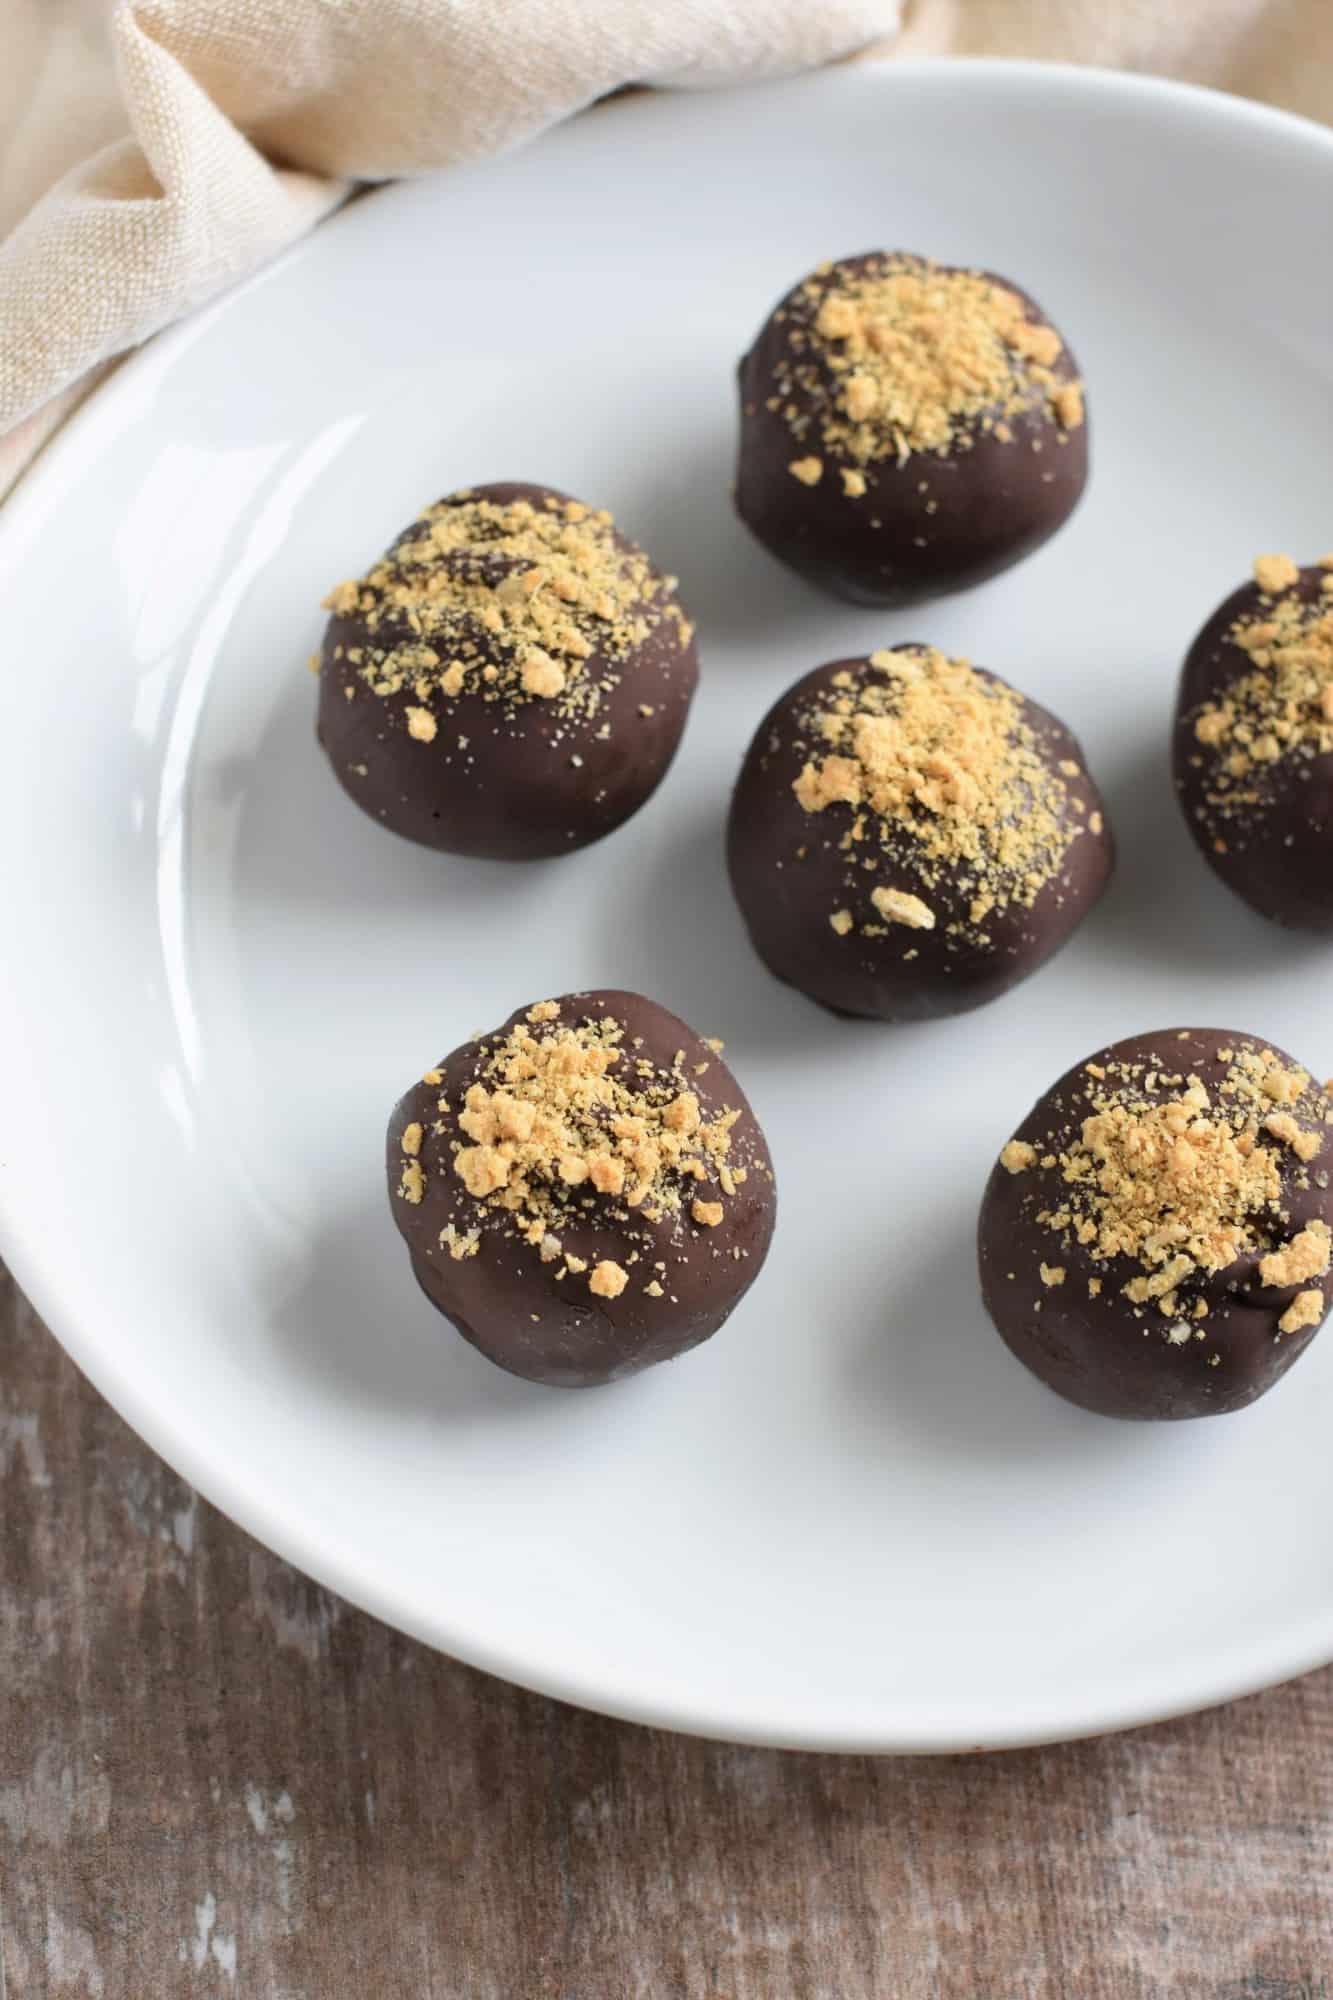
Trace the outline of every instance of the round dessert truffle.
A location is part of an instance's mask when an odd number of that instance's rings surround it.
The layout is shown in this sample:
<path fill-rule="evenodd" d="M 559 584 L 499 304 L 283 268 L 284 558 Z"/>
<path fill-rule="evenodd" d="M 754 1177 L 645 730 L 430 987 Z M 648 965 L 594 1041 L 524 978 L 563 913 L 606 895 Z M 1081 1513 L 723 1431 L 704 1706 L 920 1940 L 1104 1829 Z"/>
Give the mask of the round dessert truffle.
<path fill-rule="evenodd" d="M 594 841 L 627 820 L 658 786 L 677 748 L 698 676 L 691 628 L 675 597 L 675 579 L 658 574 L 642 551 L 615 530 L 611 516 L 547 488 L 509 483 L 459 491 L 426 509 L 364 578 L 339 585 L 324 602 L 332 613 L 317 664 L 320 679 L 318 734 L 340 784 L 363 809 L 385 826 L 427 846 L 467 855 L 517 859 L 559 854 Z"/>
<path fill-rule="evenodd" d="M 820 667 L 794 685 L 761 722 L 743 764 L 729 815 L 728 856 L 732 885 L 756 950 L 775 975 L 836 1012 L 894 1021 L 960 1013 L 991 1000 L 1035 970 L 1065 941 L 1100 894 L 1112 870 L 1113 848 L 1101 801 L 1076 740 L 1058 720 L 991 673 L 923 645 L 909 644 Z"/>
<path fill-rule="evenodd" d="M 885 607 L 917 602 L 979 584 L 1035 550 L 1066 521 L 1085 487 L 1088 449 L 1084 394 L 1076 362 L 1060 335 L 1025 292 L 993 274 L 932 263 L 908 253 L 874 252 L 823 265 L 793 289 L 771 315 L 740 365 L 741 437 L 735 498 L 740 516 L 771 552 L 814 583 L 852 602 Z"/>
<path fill-rule="evenodd" d="M 1174 738 L 1174 780 L 1186 821 L 1207 862 L 1226 885 L 1259 913 L 1281 924 L 1326 933 L 1333 932 L 1333 555 L 1302 570 L 1286 555 L 1266 555 L 1254 563 L 1254 579 L 1233 593 L 1205 624 L 1186 656 L 1178 697 Z"/>
<path fill-rule="evenodd" d="M 603 1383 L 675 1357 L 716 1333 L 756 1278 L 769 1248 L 776 1208 L 774 1177 L 762 1132 L 719 1051 L 661 1006 L 631 992 L 594 990 L 520 1008 L 496 1030 L 464 1043 L 407 1092 L 389 1120 L 388 1167 L 392 1209 L 424 1293 L 468 1341 L 503 1369 L 539 1382 L 571 1388 Z"/>
<path fill-rule="evenodd" d="M 1068 1072 L 1044 1095 L 1001 1152 L 981 1203 L 979 1250 L 982 1295 L 1002 1338 L 1017 1357 L 1061 1396 L 1102 1415 L 1139 1419 L 1180 1419 L 1229 1412 L 1253 1402 L 1283 1375 L 1313 1338 L 1333 1294 L 1330 1266 L 1330 1099 L 1290 1056 L 1244 1034 L 1190 1028 L 1119 1041 Z"/>

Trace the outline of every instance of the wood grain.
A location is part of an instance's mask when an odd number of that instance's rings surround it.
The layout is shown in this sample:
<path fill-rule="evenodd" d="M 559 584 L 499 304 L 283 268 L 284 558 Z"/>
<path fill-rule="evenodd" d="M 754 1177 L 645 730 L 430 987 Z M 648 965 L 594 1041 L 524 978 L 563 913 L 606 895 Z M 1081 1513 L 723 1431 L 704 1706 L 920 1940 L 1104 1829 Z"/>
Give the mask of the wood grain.
<path fill-rule="evenodd" d="M 1020 2000 L 1330 2000 L 1333 1995 L 1333 1670 L 1183 1723 L 1045 1751 L 935 1761 L 808 1756 L 710 1744 L 610 1722 L 516 1690 L 420 1648 L 305 1580 L 213 1512 L 142 1446 L 86 1384 L 0 1273 L 0 1999 L 297 2000 Z"/>

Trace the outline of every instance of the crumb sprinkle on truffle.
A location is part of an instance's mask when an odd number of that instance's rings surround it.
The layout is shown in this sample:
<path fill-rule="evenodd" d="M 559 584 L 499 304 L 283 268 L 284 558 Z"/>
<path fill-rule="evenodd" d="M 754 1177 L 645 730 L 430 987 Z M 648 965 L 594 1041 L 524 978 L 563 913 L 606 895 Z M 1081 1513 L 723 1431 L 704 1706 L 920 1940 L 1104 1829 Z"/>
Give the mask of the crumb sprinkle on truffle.
<path fill-rule="evenodd" d="M 1273 800 L 1278 767 L 1301 766 L 1333 751 L 1333 600 L 1321 591 L 1306 588 L 1302 572 L 1288 556 L 1270 555 L 1255 559 L 1255 580 L 1261 595 L 1259 609 L 1235 619 L 1225 637 L 1247 661 L 1245 670 L 1187 716 L 1197 758 L 1201 759 L 1203 779 L 1201 817 L 1220 853 L 1253 813 L 1262 812 Z"/>
<path fill-rule="evenodd" d="M 1211 1314 L 1228 1306 L 1206 1282 L 1248 1260 L 1259 1285 L 1281 1291 L 1329 1274 L 1333 1245 L 1327 1222 L 1311 1219 L 1293 1234 L 1288 1219 L 1289 1190 L 1310 1184 L 1306 1171 L 1327 1140 L 1322 1093 L 1309 1075 L 1259 1043 L 1212 1051 L 1225 1074 L 1210 1090 L 1193 1071 L 1120 1058 L 1083 1067 L 1082 1116 L 1071 1102 L 1072 1137 L 1052 1136 L 1033 1201 L 1036 1222 L 1052 1242 L 1102 1268 L 1116 1293 L 1140 1310 L 1169 1320 L 1168 1339 L 1206 1338 Z M 1277 1325 L 1285 1333 L 1318 1323 L 1326 1307 L 1322 1290 L 1308 1289 L 1286 1304 Z M 1001 1151 L 1000 1164 L 1011 1174 L 1026 1172 L 1037 1162 L 1037 1147 L 1015 1138 Z M 1042 1261 L 1039 1276 L 1049 1286 L 1055 1266 Z M 1089 1281 L 1089 1296 L 1102 1292 L 1101 1277 Z"/>
<path fill-rule="evenodd" d="M 808 756 L 792 788 L 802 810 L 814 817 L 840 806 L 852 816 L 841 844 L 848 856 L 848 887 L 867 896 L 882 923 L 929 932 L 938 922 L 928 894 L 956 871 L 968 914 L 963 930 L 978 936 L 992 911 L 1032 907 L 1041 891 L 1059 875 L 1069 849 L 1087 824 L 1072 808 L 1071 786 L 1081 768 L 1067 759 L 1053 767 L 1016 691 L 963 660 L 924 646 L 875 652 L 857 675 L 842 673 L 819 691 L 797 725 Z M 863 884 L 859 872 L 908 874 L 926 896 L 893 883 Z M 850 908 L 838 908 L 829 917 L 834 930 L 845 935 L 856 921 Z"/>
<path fill-rule="evenodd" d="M 545 703 L 567 723 L 594 717 L 601 703 L 601 686 L 669 618 L 685 644 L 693 634 L 675 598 L 674 579 L 657 574 L 643 553 L 617 536 L 611 513 L 552 495 L 502 501 L 465 491 L 432 505 L 364 577 L 339 584 L 323 602 L 335 616 L 355 621 L 365 640 L 346 652 L 357 683 L 381 698 L 410 692 L 416 700 L 405 709 L 405 729 L 426 745 L 436 740 L 440 708 L 468 694 L 512 713 L 531 701 Z M 602 670 L 590 677 L 585 666 L 596 656 Z"/>
<path fill-rule="evenodd" d="M 1289 1333 L 1318 1325 L 1324 1315 L 1325 1303 L 1323 1293 L 1317 1289 L 1311 1288 L 1301 1292 L 1278 1320 L 1279 1331 Z"/>
<path fill-rule="evenodd" d="M 824 266 L 803 283 L 788 308 L 785 353 L 773 379 L 773 399 L 797 442 L 813 444 L 842 466 L 845 496 L 858 500 L 868 490 L 865 470 L 884 458 L 904 463 L 915 453 L 945 455 L 970 434 L 992 433 L 1002 442 L 1015 443 L 1014 417 L 1045 414 L 1065 433 L 1084 423 L 1082 385 L 1056 372 L 1063 350 L 1062 338 L 1007 285 L 978 271 L 946 268 L 905 254 L 874 256 L 864 267 Z M 791 474 L 813 485 L 823 473 L 823 460 L 812 452 L 790 464 Z"/>
<path fill-rule="evenodd" d="M 476 1224 L 444 1243 L 453 1258 L 474 1254 L 481 1224 L 488 1217 L 560 1270 L 584 1277 L 588 1290 L 601 1299 L 617 1299 L 631 1281 L 627 1269 L 664 1232 L 676 1255 L 688 1256 L 698 1228 L 714 1230 L 726 1220 L 726 1204 L 746 1182 L 749 1151 L 734 1144 L 740 1109 L 703 1105 L 683 1048 L 667 1063 L 649 1061 L 613 1016 L 568 1020 L 555 1001 L 541 1001 L 502 1035 L 480 1037 L 470 1079 L 454 1102 L 448 1094 L 439 1097 L 432 1158 L 440 1161 L 475 1206 Z M 578 1258 L 564 1247 L 571 1231 L 605 1225 L 626 1247 L 615 1257 Z M 421 1199 L 423 1127 L 414 1121 L 402 1133 L 404 1200 Z M 666 1296 L 650 1284 L 638 1288 L 650 1298 Z"/>

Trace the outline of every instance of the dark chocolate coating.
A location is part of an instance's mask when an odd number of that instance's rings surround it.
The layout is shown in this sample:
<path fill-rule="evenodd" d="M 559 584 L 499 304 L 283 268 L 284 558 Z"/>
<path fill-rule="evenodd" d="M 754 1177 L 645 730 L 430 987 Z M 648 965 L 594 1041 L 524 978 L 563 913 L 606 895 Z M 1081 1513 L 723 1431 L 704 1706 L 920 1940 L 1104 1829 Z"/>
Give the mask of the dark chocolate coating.
<path fill-rule="evenodd" d="M 836 660 L 803 677 L 774 704 L 750 743 L 733 795 L 726 843 L 731 884 L 755 949 L 774 975 L 834 1012 L 891 1021 L 937 1018 L 983 1006 L 1032 973 L 1064 943 L 1103 891 L 1113 867 L 1114 848 L 1100 793 L 1087 771 L 1079 743 L 1058 719 L 1025 697 L 1021 709 L 1051 765 L 1072 759 L 1080 774 L 1065 781 L 1087 810 L 1069 819 L 1087 829 L 1068 846 L 1060 871 L 1039 891 L 1031 909 L 1015 903 L 985 919 L 991 942 L 984 947 L 970 935 L 950 935 L 950 925 L 966 917 L 970 891 L 927 886 L 906 867 L 882 866 L 868 873 L 849 863 L 839 844 L 856 815 L 852 807 L 836 803 L 813 815 L 803 809 L 792 790 L 810 751 L 802 746 L 798 718 L 841 671 L 863 680 L 873 672 L 866 659 Z M 890 924 L 882 937 L 865 937 L 859 926 L 876 918 L 868 896 L 878 886 L 922 896 L 937 911 L 936 927 L 928 932 Z M 850 909 L 858 929 L 844 938 L 830 928 L 830 912 L 842 905 Z M 1101 811 L 1101 831 L 1093 834 L 1088 821 Z"/>
<path fill-rule="evenodd" d="M 476 1202 L 453 1170 L 449 1138 L 458 1136 L 452 1116 L 442 1137 L 432 1131 L 442 1097 L 456 1114 L 492 1047 L 527 1016 L 521 1007 L 494 1033 L 465 1043 L 439 1064 L 441 1084 L 415 1083 L 395 1107 L 388 1126 L 387 1159 L 391 1208 L 422 1290 L 463 1336 L 498 1366 L 527 1379 L 554 1386 L 581 1387 L 606 1383 L 681 1355 L 719 1330 L 759 1274 L 770 1244 L 776 1213 L 776 1190 L 769 1154 L 759 1124 L 726 1064 L 695 1032 L 667 1010 L 638 994 L 606 989 L 561 997 L 557 1025 L 612 1016 L 623 1025 L 627 1043 L 642 1038 L 634 1054 L 669 1069 L 677 1052 L 684 1051 L 686 1070 L 706 1063 L 705 1073 L 689 1078 L 705 1121 L 731 1108 L 742 1113 L 732 1130 L 731 1163 L 745 1166 L 748 1178 L 723 1203 L 723 1222 L 709 1228 L 682 1215 L 651 1222 L 618 1197 L 590 1194 L 577 1223 L 561 1229 L 562 1248 L 592 1266 L 609 1259 L 628 1270 L 631 1283 L 614 1299 L 592 1294 L 586 1273 L 559 1275 L 564 1259 L 542 1264 L 538 1249 L 520 1238 L 508 1213 Z M 413 1206 L 398 1192 L 402 1166 L 400 1134 L 414 1120 L 424 1126 L 420 1160 L 426 1176 L 423 1200 Z M 450 1225 L 461 1235 L 480 1230 L 477 1254 L 455 1260 L 439 1239 Z M 710 1179 L 696 1185 L 699 1198 L 716 1201 L 720 1184 L 710 1162 Z M 663 1296 L 648 1296 L 644 1285 L 660 1278 Z"/>
<path fill-rule="evenodd" d="M 354 615 L 331 617 L 322 644 L 317 733 L 340 784 L 364 811 L 391 830 L 428 847 L 475 857 L 530 860 L 565 853 L 600 839 L 632 816 L 660 784 L 679 746 L 698 676 L 697 653 L 670 618 L 662 618 L 628 660 L 612 662 L 596 651 L 583 663 L 580 678 L 604 687 L 596 719 L 571 721 L 548 702 L 534 697 L 515 705 L 486 700 L 472 683 L 457 699 L 434 697 L 438 737 L 426 744 L 408 734 L 406 710 L 420 699 L 409 689 L 378 697 L 359 678 L 345 653 L 369 643 L 362 620 Z M 472 488 L 450 500 L 566 500 L 556 489 L 510 482 Z M 408 527 L 393 546 L 413 536 Z"/>
<path fill-rule="evenodd" d="M 816 487 L 804 486 L 787 468 L 808 449 L 820 456 L 820 443 L 798 444 L 782 413 L 765 407 L 795 319 L 809 318 L 797 285 L 775 309 L 739 366 L 741 430 L 734 503 L 742 520 L 775 556 L 814 584 L 853 603 L 879 607 L 904 606 L 973 587 L 1011 566 L 1043 544 L 1069 517 L 1084 490 L 1088 468 L 1088 422 L 1064 433 L 1043 406 L 1009 417 L 1013 437 L 1008 443 L 974 425 L 964 429 L 971 446 L 943 453 L 913 451 L 902 464 L 890 456 L 864 467 L 870 490 L 859 499 L 846 496 L 832 457 Z M 842 274 L 859 274 L 887 253 L 872 252 L 840 260 L 827 273 L 830 285 Z M 1066 345 L 1052 367 L 1060 381 L 1077 380 L 1078 365 Z M 996 278 L 1027 305 L 1032 320 L 1052 324 L 1021 288 Z M 809 397 L 797 388 L 790 401 L 809 407 Z"/>
<path fill-rule="evenodd" d="M 1230 890 L 1263 916 L 1287 927 L 1333 934 L 1333 753 L 1284 757 L 1275 764 L 1256 766 L 1249 780 L 1262 798 L 1252 807 L 1220 813 L 1208 805 L 1205 795 L 1216 755 L 1198 742 L 1193 729 L 1200 709 L 1224 697 L 1231 685 L 1254 671 L 1254 661 L 1228 634 L 1238 621 L 1264 617 L 1267 604 L 1253 580 L 1231 593 L 1204 625 L 1186 655 L 1178 693 L 1173 738 L 1173 780 L 1187 826 L 1208 865 Z M 1306 604 L 1317 603 L 1330 570 L 1313 565 L 1303 569 L 1295 594 Z"/>
<path fill-rule="evenodd" d="M 1333 1300 L 1333 1277 L 1326 1275 L 1277 1290 L 1259 1283 L 1259 1260 L 1315 1219 L 1333 1224 L 1333 1195 L 1315 1181 L 1323 1154 L 1307 1169 L 1286 1148 L 1278 1151 L 1284 1193 L 1263 1246 L 1214 1275 L 1198 1271 L 1180 1285 L 1183 1319 L 1200 1296 L 1209 1308 L 1204 1336 L 1176 1345 L 1164 1338 L 1166 1322 L 1152 1302 L 1135 1307 L 1123 1294 L 1124 1285 L 1144 1273 L 1134 1257 L 1095 1260 L 1071 1237 L 1067 1241 L 1035 1219 L 1041 1211 L 1059 1207 L 1067 1192 L 1057 1168 L 1044 1168 L 1039 1161 L 1068 1147 L 1093 1109 L 1086 1064 L 1077 1064 L 1042 1096 L 1014 1136 L 1036 1148 L 1038 1162 L 1014 1175 L 997 1161 L 990 1175 L 980 1211 L 978 1243 L 982 1298 L 1002 1338 L 1018 1359 L 1062 1397 L 1096 1413 L 1126 1419 L 1172 1420 L 1226 1413 L 1245 1407 L 1271 1388 L 1309 1345 L 1317 1326 L 1281 1334 L 1277 1322 L 1299 1292 L 1316 1287 Z M 1217 1049 L 1269 1049 L 1291 1068 L 1299 1065 L 1269 1044 L 1225 1030 L 1168 1030 L 1123 1040 L 1087 1059 L 1102 1066 L 1121 1060 L 1197 1076 L 1212 1096 L 1227 1074 Z M 1038 1274 L 1040 1263 L 1065 1266 L 1065 1282 L 1047 1288 Z M 1101 1280 L 1100 1294 L 1089 1297 L 1088 1281 Z"/>

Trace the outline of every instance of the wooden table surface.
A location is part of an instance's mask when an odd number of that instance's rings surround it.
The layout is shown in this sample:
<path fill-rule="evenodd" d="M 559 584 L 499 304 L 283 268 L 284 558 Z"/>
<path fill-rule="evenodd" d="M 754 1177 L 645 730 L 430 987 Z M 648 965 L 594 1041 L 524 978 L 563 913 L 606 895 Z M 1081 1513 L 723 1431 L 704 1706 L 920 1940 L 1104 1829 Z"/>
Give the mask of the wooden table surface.
<path fill-rule="evenodd" d="M 608 1721 L 511 1688 L 426 1650 L 346 1606 L 249 1540 L 160 1464 L 83 1381 L 0 1270 L 0 2000 L 175 2000 L 788 2000 L 1331 2000 L 1333 1975 L 1333 1670 L 1190 1720 L 1074 1746 L 951 1760 L 811 1756 L 718 1745 Z"/>

